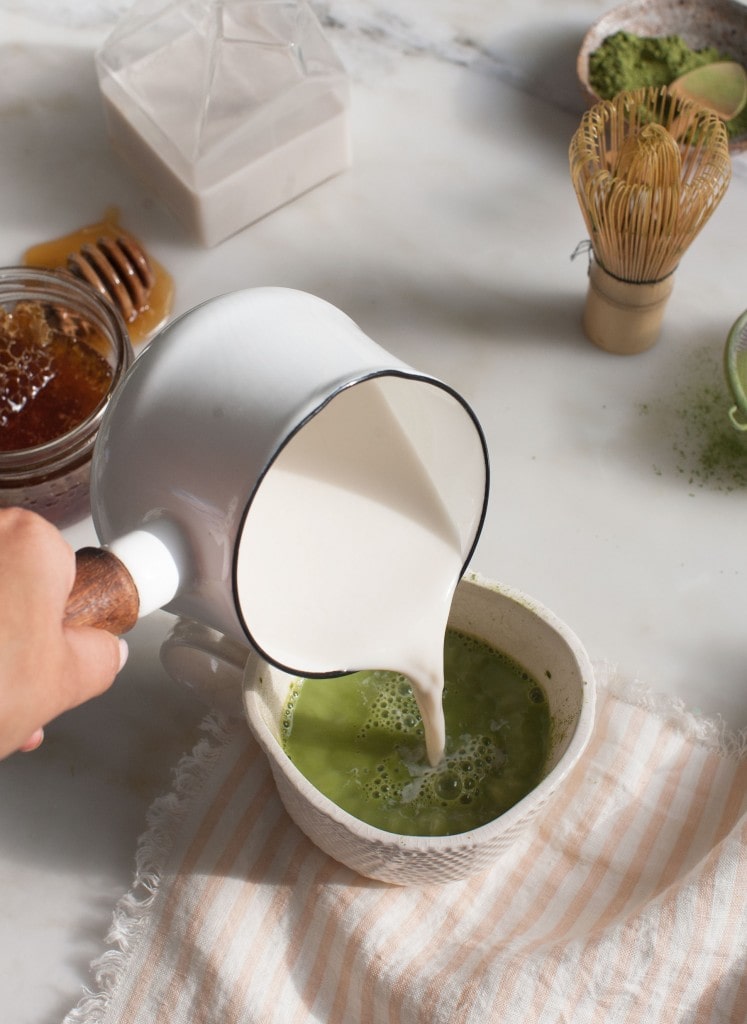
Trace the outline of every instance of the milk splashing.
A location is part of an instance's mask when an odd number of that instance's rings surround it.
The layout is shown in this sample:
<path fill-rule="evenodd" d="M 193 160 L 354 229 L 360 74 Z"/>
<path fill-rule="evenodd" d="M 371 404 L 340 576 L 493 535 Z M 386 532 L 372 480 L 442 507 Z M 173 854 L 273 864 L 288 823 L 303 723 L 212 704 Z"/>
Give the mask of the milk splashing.
<path fill-rule="evenodd" d="M 428 759 L 434 766 L 444 756 L 445 730 L 442 704 L 444 636 L 454 591 L 480 519 L 485 490 L 484 454 L 475 443 L 475 426 L 467 411 L 449 394 L 428 384 L 429 400 L 439 402 L 439 416 L 446 418 L 445 434 L 455 449 L 446 456 L 432 449 L 425 454 L 430 470 L 412 443 L 413 381 L 394 377 L 370 379 L 342 391 L 293 436 L 265 476 L 251 504 L 237 552 L 237 584 L 241 611 L 255 645 L 271 660 L 307 675 L 326 675 L 367 669 L 383 669 L 402 673 L 410 680 L 424 723 Z M 439 477 L 441 490 L 457 450 L 468 493 L 457 495 L 451 514 L 433 480 Z"/>

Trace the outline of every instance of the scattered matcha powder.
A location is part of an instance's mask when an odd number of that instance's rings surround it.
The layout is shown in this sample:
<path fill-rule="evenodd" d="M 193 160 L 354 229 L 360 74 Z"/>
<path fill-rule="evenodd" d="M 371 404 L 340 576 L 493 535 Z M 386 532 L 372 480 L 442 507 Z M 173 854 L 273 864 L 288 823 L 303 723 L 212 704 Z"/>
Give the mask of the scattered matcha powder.
<path fill-rule="evenodd" d="M 589 81 L 596 94 L 605 99 L 611 99 L 620 92 L 645 87 L 666 86 L 683 74 L 703 65 L 733 58 L 714 47 L 693 50 L 677 35 L 657 37 L 640 37 L 624 31 L 619 31 L 605 39 L 598 49 L 589 56 Z M 733 136 L 747 132 L 747 107 L 726 124 L 728 135 Z"/>
<path fill-rule="evenodd" d="M 674 472 L 692 488 L 728 493 L 745 490 L 747 486 L 747 448 L 729 423 L 728 410 L 733 402 L 724 379 L 719 354 L 710 347 L 692 351 L 677 379 L 674 393 L 664 401 L 665 430 L 669 429 Z M 652 411 L 650 403 L 639 403 L 638 410 L 641 415 L 650 415 Z M 657 477 L 665 475 L 661 466 L 653 465 Z"/>

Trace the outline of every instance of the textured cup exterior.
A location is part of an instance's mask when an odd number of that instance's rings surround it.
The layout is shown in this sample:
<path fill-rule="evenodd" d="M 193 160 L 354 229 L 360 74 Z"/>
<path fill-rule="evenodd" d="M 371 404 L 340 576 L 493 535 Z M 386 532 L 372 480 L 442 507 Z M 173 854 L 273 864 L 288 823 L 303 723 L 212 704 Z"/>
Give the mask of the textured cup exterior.
<path fill-rule="evenodd" d="M 272 763 L 272 770 L 281 800 L 293 821 L 324 852 L 364 876 L 392 884 L 421 886 L 461 880 L 489 869 L 502 852 L 506 852 L 545 805 L 552 792 L 549 788 L 535 799 L 501 830 L 487 825 L 484 837 L 479 830 L 453 836 L 432 838 L 422 837 L 420 843 L 414 842 L 415 837 L 405 837 L 372 829 L 378 836 L 363 835 L 353 831 L 345 824 L 334 820 L 300 794 L 287 775 Z"/>
<path fill-rule="evenodd" d="M 552 744 L 544 779 L 516 805 L 489 823 L 470 832 L 438 837 L 404 836 L 374 828 L 342 810 L 319 791 L 300 773 L 281 748 L 279 720 L 292 677 L 261 661 L 250 665 L 244 677 L 244 701 L 250 727 L 269 759 L 278 792 L 292 820 L 320 849 L 361 875 L 384 882 L 403 885 L 423 885 L 460 880 L 487 870 L 537 817 L 560 786 L 585 749 L 593 729 L 595 686 L 591 664 L 577 637 L 552 613 L 526 595 L 470 573 L 458 586 L 448 624 L 486 640 L 523 665 L 545 687 L 553 720 Z"/>

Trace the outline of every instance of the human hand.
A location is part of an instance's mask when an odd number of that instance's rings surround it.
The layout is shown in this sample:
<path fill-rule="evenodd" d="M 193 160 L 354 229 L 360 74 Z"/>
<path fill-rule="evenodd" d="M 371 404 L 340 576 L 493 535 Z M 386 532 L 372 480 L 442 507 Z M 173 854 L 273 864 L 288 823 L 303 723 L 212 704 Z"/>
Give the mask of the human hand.
<path fill-rule="evenodd" d="M 43 726 L 64 711 L 76 706 L 108 689 L 127 658 L 127 644 L 109 632 L 92 627 L 66 626 L 63 622 L 66 604 L 75 578 L 75 554 L 59 531 L 39 515 L 20 509 L 0 509 L 0 759 L 17 750 L 34 750 L 43 739 Z"/>

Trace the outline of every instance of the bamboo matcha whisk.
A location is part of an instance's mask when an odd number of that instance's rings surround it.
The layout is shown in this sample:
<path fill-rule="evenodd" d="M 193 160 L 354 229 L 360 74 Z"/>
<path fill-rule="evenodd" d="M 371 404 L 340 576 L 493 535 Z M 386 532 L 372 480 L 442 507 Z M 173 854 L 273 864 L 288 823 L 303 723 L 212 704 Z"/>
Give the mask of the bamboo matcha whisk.
<path fill-rule="evenodd" d="M 591 341 L 610 351 L 628 353 L 644 351 L 657 340 L 664 308 L 673 285 L 673 274 L 681 258 L 722 198 L 732 176 L 726 130 L 721 118 L 689 101 L 679 100 L 662 87 L 623 92 L 610 101 L 602 101 L 586 112 L 572 140 L 569 155 L 572 181 L 589 234 L 593 256 L 583 326 Z"/>

